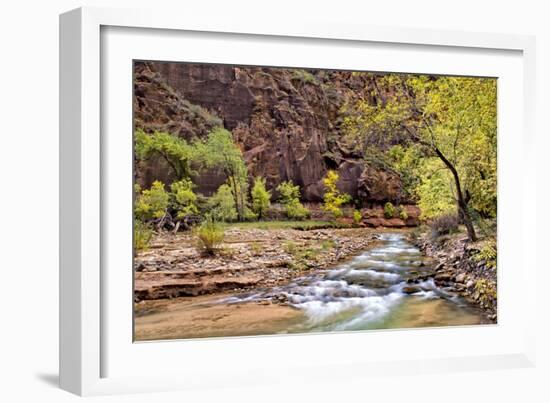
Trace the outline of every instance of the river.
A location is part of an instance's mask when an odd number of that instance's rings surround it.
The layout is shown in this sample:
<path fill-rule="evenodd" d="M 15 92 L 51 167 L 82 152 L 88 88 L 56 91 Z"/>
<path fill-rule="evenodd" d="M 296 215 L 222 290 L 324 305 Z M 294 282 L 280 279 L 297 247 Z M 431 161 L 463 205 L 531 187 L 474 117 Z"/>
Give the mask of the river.
<path fill-rule="evenodd" d="M 403 233 L 381 233 L 379 245 L 363 252 L 331 269 L 302 277 L 285 286 L 220 297 L 209 296 L 193 300 L 187 299 L 165 306 L 157 312 L 136 319 L 136 334 L 138 340 L 166 338 L 178 338 L 337 331 L 469 325 L 486 323 L 484 315 L 476 308 L 450 290 L 436 286 L 431 278 L 412 284 L 407 283 L 408 279 L 433 273 L 432 264 L 416 247 L 409 243 Z M 271 304 L 274 298 L 283 304 Z"/>

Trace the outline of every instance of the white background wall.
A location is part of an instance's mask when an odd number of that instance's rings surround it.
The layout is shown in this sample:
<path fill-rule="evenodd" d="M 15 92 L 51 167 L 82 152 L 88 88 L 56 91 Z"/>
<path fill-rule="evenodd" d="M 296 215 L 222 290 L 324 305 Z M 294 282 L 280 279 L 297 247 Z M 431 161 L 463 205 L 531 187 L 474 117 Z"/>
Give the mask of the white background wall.
<path fill-rule="evenodd" d="M 75 397 L 57 389 L 58 259 L 58 14 L 81 5 L 120 7 L 173 7 L 179 4 L 184 13 L 222 14 L 230 18 L 233 13 L 245 14 L 252 18 L 284 20 L 315 17 L 378 25 L 460 29 L 478 31 L 532 34 L 537 36 L 538 93 L 537 98 L 540 185 L 547 183 L 549 143 L 545 118 L 550 110 L 549 94 L 550 46 L 549 12 L 544 1 L 430 1 L 426 0 L 358 1 L 255 1 L 247 3 L 243 0 L 189 2 L 156 0 L 83 1 L 61 0 L 52 1 L 14 0 L 2 2 L 0 6 L 1 53 L 0 68 L 0 323 L 0 400 L 7 402 L 31 401 L 52 402 L 76 401 Z M 538 349 L 539 365 L 536 369 L 442 375 L 368 379 L 347 384 L 304 385 L 301 389 L 271 388 L 216 390 L 212 391 L 94 398 L 99 401 L 127 402 L 186 401 L 238 402 L 313 401 L 442 401 L 446 402 L 507 401 L 541 402 L 550 400 L 550 392 L 547 386 L 550 376 L 549 325 L 548 264 L 540 259 L 541 275 L 530 283 L 517 286 L 538 288 L 540 325 Z M 539 222 L 539 231 L 533 240 L 543 252 L 548 238 L 543 231 L 548 226 L 547 187 L 538 188 L 538 213 L 531 218 Z"/>

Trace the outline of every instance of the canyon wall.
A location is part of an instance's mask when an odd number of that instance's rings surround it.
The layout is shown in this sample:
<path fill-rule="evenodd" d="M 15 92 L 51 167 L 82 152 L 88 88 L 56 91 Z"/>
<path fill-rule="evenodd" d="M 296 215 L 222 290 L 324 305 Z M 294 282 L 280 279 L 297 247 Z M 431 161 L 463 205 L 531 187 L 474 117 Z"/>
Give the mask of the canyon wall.
<path fill-rule="evenodd" d="M 317 202 L 322 200 L 323 190 L 322 179 L 329 169 L 338 170 L 340 177 L 338 187 L 366 206 L 379 205 L 385 202 L 404 203 L 400 178 L 389 170 L 383 170 L 366 164 L 364 156 L 344 141 L 343 124 L 342 106 L 360 99 L 372 100 L 375 74 L 340 71 L 271 68 L 179 63 L 147 62 L 136 62 L 134 68 L 134 126 L 149 132 L 157 130 L 166 131 L 191 141 L 197 138 L 205 138 L 213 127 L 222 126 L 231 131 L 245 158 L 251 177 L 260 176 L 267 178 L 267 188 L 272 188 L 282 181 L 291 180 L 301 188 L 304 202 Z M 146 187 L 155 179 L 168 181 L 166 168 L 160 160 L 136 162 L 136 180 Z M 215 171 L 196 177 L 197 191 L 207 195 L 212 194 L 223 181 L 223 176 Z"/>

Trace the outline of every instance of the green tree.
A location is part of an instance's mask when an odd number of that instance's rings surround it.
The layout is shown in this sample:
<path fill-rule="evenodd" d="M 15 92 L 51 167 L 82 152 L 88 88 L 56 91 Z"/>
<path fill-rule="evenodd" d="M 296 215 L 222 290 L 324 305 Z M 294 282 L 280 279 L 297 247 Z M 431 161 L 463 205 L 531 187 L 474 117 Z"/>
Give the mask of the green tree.
<path fill-rule="evenodd" d="M 211 198 L 210 197 L 207 203 L 207 207 L 212 217 L 216 220 L 228 222 L 235 221 L 238 217 L 234 198 L 230 186 L 227 184 L 222 184 Z"/>
<path fill-rule="evenodd" d="M 266 179 L 259 177 L 257 177 L 254 182 L 251 192 L 252 200 L 252 209 L 259 219 L 264 218 L 270 206 L 271 195 L 270 191 L 266 190 Z"/>
<path fill-rule="evenodd" d="M 324 203 L 322 207 L 324 211 L 331 214 L 335 219 L 342 217 L 343 213 L 341 207 L 344 204 L 350 201 L 351 197 L 345 193 L 341 193 L 337 188 L 337 183 L 339 179 L 339 176 L 337 172 L 332 170 L 329 170 L 326 175 L 323 179 L 323 183 L 325 188 L 324 198 L 323 196 Z"/>
<path fill-rule="evenodd" d="M 136 218 L 144 222 L 156 219 L 163 219 L 167 213 L 167 209 L 169 205 L 170 197 L 169 193 L 165 190 L 163 182 L 155 181 L 152 185 L 150 189 L 146 189 L 141 191 L 136 200 L 134 209 Z"/>
<path fill-rule="evenodd" d="M 293 184 L 292 181 L 285 181 L 278 185 L 277 190 L 280 194 L 280 200 L 284 207 L 287 217 L 293 219 L 303 219 L 309 216 L 309 210 L 302 205 L 300 201 L 300 191 L 299 186 Z"/>
<path fill-rule="evenodd" d="M 240 148 L 234 143 L 232 133 L 222 128 L 216 128 L 209 133 L 206 143 L 201 145 L 197 145 L 200 150 L 199 153 L 204 159 L 207 167 L 221 169 L 226 177 L 234 199 L 239 221 L 245 220 L 248 214 L 247 207 L 248 203 L 247 199 L 248 187 L 248 172 Z"/>
<path fill-rule="evenodd" d="M 353 112 L 344 121 L 343 127 L 350 137 L 369 141 L 357 142 L 361 144 L 375 141 L 391 144 L 396 142 L 416 147 L 423 157 L 433 159 L 448 172 L 456 209 L 468 232 L 469 240 L 477 239 L 472 220 L 471 207 L 487 215 L 496 214 L 496 80 L 465 77 L 443 77 L 400 75 L 387 75 L 377 78 L 378 102 L 374 103 L 361 100 L 354 105 Z M 435 195 L 442 190 L 441 182 L 423 179 L 418 195 L 422 204 L 428 204 L 427 199 L 421 200 L 426 194 Z M 429 189 L 425 186 L 432 184 L 436 187 Z M 418 173 L 427 167 L 419 167 Z"/>
<path fill-rule="evenodd" d="M 156 132 L 149 134 L 139 128 L 135 133 L 135 154 L 137 158 L 143 160 L 153 158 L 160 158 L 166 162 L 171 169 L 178 180 L 189 178 L 193 173 L 192 166 L 193 162 L 199 161 L 201 157 L 198 153 L 197 147 L 188 143 L 183 139 L 166 132 Z"/>
<path fill-rule="evenodd" d="M 174 182 L 170 185 L 173 199 L 173 206 L 176 211 L 176 217 L 180 219 L 190 215 L 198 214 L 199 211 L 197 205 L 197 195 L 193 191 L 194 184 L 188 179 L 184 179 Z"/>

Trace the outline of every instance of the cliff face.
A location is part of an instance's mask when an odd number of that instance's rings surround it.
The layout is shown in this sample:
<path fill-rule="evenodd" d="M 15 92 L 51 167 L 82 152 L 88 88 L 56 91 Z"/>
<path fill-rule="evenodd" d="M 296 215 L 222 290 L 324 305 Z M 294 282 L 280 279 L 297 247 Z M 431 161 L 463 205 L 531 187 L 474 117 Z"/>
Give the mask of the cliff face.
<path fill-rule="evenodd" d="M 301 187 L 304 201 L 321 201 L 323 193 L 322 180 L 328 169 L 336 169 L 340 175 L 339 188 L 369 205 L 401 199 L 401 182 L 396 174 L 365 165 L 362 155 L 355 153 L 342 139 L 342 106 L 359 98 L 366 99 L 371 96 L 374 83 L 372 74 L 355 74 L 351 72 L 249 67 L 176 63 L 140 62 L 135 64 L 134 79 L 134 111 L 135 125 L 148 131 L 162 130 L 177 134 L 188 140 L 205 137 L 211 128 L 220 125 L 231 131 L 242 150 L 251 176 L 265 176 L 268 189 L 285 180 L 291 180 Z M 138 164 L 136 172 L 138 180 L 146 185 L 156 178 L 162 179 L 163 168 L 158 161 Z M 214 191 L 224 179 L 213 171 L 210 175 L 202 175 L 197 190 L 207 195 Z"/>

